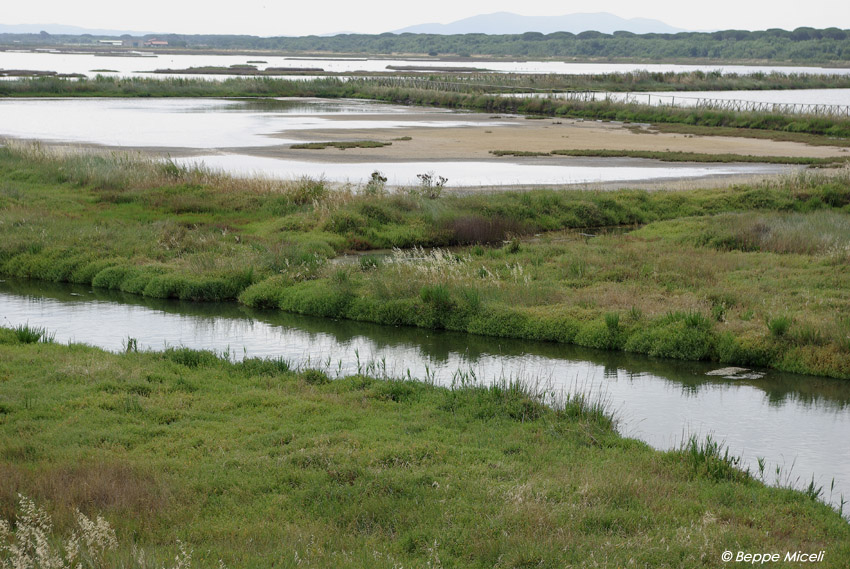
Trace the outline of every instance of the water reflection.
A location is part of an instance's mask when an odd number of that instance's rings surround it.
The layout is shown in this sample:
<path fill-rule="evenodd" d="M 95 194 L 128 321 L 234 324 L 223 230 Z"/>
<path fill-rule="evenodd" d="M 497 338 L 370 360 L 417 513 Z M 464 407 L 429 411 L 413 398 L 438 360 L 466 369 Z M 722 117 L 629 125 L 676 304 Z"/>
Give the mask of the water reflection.
<path fill-rule="evenodd" d="M 369 102 L 304 99 L 271 100 L 241 99 L 236 100 L 187 98 L 149 99 L 88 99 L 58 98 L 54 99 L 18 99 L 0 100 L 0 136 L 59 142 L 84 143 L 121 147 L 142 147 L 196 149 L 265 147 L 304 141 L 300 138 L 287 138 L 280 133 L 318 128 L 348 129 L 415 126 L 461 126 L 468 123 L 462 120 L 438 120 L 404 119 L 403 115 L 411 110 L 405 107 Z M 353 114 L 364 116 L 372 114 L 400 116 L 394 121 L 349 120 L 338 121 L 331 118 Z M 416 113 L 442 118 L 450 114 L 443 111 L 421 110 Z"/>
<path fill-rule="evenodd" d="M 186 319 L 192 323 L 193 336 L 201 337 L 220 333 L 224 338 L 209 337 L 197 347 L 221 351 L 229 346 L 234 357 L 279 355 L 274 346 L 246 345 L 243 352 L 243 341 L 251 342 L 251 334 L 265 334 L 268 330 L 299 331 L 308 343 L 332 343 L 343 348 L 354 347 L 366 337 L 374 353 L 415 348 L 429 363 L 444 364 L 456 360 L 459 355 L 470 364 L 493 358 L 536 360 L 543 368 L 555 361 L 573 361 L 599 367 L 598 375 L 605 379 L 639 381 L 650 375 L 661 378 L 677 386 L 683 397 L 698 397 L 703 390 L 730 386 L 730 380 L 705 374 L 717 368 L 716 364 L 651 358 L 638 354 L 598 350 L 554 343 L 497 338 L 444 331 L 433 331 L 407 327 L 394 327 L 344 320 L 332 320 L 268 310 L 259 310 L 235 303 L 207 303 L 157 299 L 79 285 L 6 278 L 0 285 L 0 317 L 10 320 L 23 315 L 24 310 L 33 311 L 51 301 L 44 316 L 56 318 L 63 308 L 69 316 L 84 317 L 103 323 L 98 316 L 110 308 L 122 311 L 134 307 L 167 328 L 146 342 L 153 349 L 168 343 L 174 345 L 192 339 L 181 326 L 167 330 L 168 323 Z M 772 406 L 794 403 L 807 407 L 827 407 L 839 412 L 850 407 L 850 382 L 846 381 L 784 373 L 771 370 L 761 379 L 736 380 L 734 386 L 748 386 L 763 392 L 766 403 Z M 127 336 L 113 338 L 77 338 L 75 340 L 116 349 Z M 64 330 L 82 329 L 82 322 L 59 324 Z M 179 320 L 169 319 L 168 315 L 178 316 Z"/>
<path fill-rule="evenodd" d="M 796 167 L 777 164 L 711 164 L 669 163 L 636 159 L 582 158 L 550 158 L 533 163 L 504 159 L 497 161 L 456 160 L 430 161 L 367 161 L 325 162 L 273 158 L 233 152 L 232 153 L 175 158 L 176 163 L 188 166 L 198 165 L 235 176 L 280 179 L 296 179 L 302 177 L 321 178 L 329 181 L 362 184 L 368 181 L 373 171 L 380 171 L 388 180 L 388 185 L 398 187 L 419 185 L 416 175 L 431 171 L 448 178 L 450 187 L 549 185 L 594 184 L 613 182 L 637 182 L 653 180 L 669 180 L 692 179 L 710 176 L 767 175 L 791 172 Z"/>
<path fill-rule="evenodd" d="M 617 417 L 620 431 L 662 449 L 677 447 L 689 433 L 708 434 L 725 443 L 733 454 L 743 455 L 742 466 L 757 471 L 757 458 L 766 458 L 769 472 L 780 466 L 784 478 L 779 483 L 797 479 L 829 487 L 835 478 L 834 501 L 850 493 L 850 449 L 845 440 L 850 428 L 850 382 L 767 371 L 763 378 L 732 381 L 704 375 L 719 366 L 704 362 L 682 362 L 547 343 L 514 340 L 305 317 L 272 311 L 259 311 L 235 304 L 211 304 L 156 300 L 86 287 L 7 279 L 0 283 L 0 320 L 5 326 L 29 323 L 56 332 L 56 342 L 79 341 L 120 352 L 128 337 L 134 337 L 141 348 L 159 349 L 175 345 L 214 350 L 236 359 L 248 356 L 281 357 L 300 365 L 323 368 L 332 375 L 344 375 L 367 369 L 371 373 L 427 379 L 446 386 L 463 377 L 487 381 L 517 377 L 554 393 L 580 391 L 607 401 Z"/>

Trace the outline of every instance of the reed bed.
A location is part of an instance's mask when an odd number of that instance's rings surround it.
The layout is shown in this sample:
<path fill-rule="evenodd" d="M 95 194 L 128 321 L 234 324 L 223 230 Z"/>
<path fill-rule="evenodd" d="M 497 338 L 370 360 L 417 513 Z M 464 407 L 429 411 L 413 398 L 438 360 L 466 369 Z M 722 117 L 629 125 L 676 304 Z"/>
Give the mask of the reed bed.
<path fill-rule="evenodd" d="M 134 97 L 138 96 L 183 97 L 310 97 L 371 99 L 396 103 L 492 112 L 648 123 L 674 124 L 690 126 L 727 127 L 779 133 L 800 133 L 837 138 L 850 138 L 850 119 L 823 115 L 686 108 L 606 101 L 560 100 L 554 97 L 534 98 L 507 97 L 472 84 L 429 81 L 400 86 L 382 78 L 318 78 L 308 81 L 292 81 L 266 78 L 232 78 L 220 82 L 191 79 L 166 79 L 116 78 L 99 76 L 94 79 L 69 81 L 56 78 L 41 78 L 0 82 L 0 96 L 34 97 L 41 96 Z"/>

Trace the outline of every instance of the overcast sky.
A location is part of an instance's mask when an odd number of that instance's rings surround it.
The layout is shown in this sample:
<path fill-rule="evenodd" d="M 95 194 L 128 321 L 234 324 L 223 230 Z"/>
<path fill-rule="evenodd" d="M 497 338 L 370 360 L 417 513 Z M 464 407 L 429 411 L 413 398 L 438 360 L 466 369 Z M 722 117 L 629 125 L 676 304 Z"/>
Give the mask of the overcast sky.
<path fill-rule="evenodd" d="M 46 0 L 42 1 L 2 0 L 0 24 L 61 24 L 95 28 L 183 33 L 248 34 L 266 36 L 323 34 L 341 32 L 380 33 L 422 23 L 447 23 L 473 15 L 504 11 L 533 16 L 550 16 L 586 12 L 609 12 L 625 18 L 643 17 L 657 19 L 675 27 L 692 30 L 794 28 L 802 26 L 850 28 L 850 0 L 715 0 L 704 2 L 681 0 L 597 0 L 593 3 L 558 0 L 539 0 L 519 4 L 514 0 L 430 0 L 426 2 L 414 2 L 378 0 L 316 0 L 312 1 L 250 0 L 222 3 L 206 0 L 144 0 L 136 2 L 124 2 L 113 0 Z"/>

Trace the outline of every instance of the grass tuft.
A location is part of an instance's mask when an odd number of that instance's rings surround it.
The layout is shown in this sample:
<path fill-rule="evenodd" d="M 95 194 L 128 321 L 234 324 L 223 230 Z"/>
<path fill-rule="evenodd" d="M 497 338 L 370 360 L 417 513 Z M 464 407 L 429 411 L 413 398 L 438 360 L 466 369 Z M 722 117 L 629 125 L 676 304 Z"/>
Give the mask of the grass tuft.
<path fill-rule="evenodd" d="M 18 342 L 26 344 L 41 342 L 50 343 L 54 341 L 55 333 L 49 333 L 45 327 L 31 326 L 27 323 L 18 325 L 13 329 L 14 335 Z"/>

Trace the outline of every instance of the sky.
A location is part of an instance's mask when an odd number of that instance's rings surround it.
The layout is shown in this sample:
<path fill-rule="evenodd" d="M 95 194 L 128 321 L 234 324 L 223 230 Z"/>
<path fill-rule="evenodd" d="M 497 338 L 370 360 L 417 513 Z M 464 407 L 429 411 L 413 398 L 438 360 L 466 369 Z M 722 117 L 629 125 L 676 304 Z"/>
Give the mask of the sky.
<path fill-rule="evenodd" d="M 380 33 L 422 23 L 447 23 L 474 15 L 505 11 L 531 16 L 553 16 L 586 12 L 609 12 L 625 18 L 643 17 L 660 20 L 672 26 L 689 30 L 794 28 L 802 26 L 850 28 L 850 2 L 843 0 L 715 0 L 708 2 L 691 2 L 680 0 L 596 0 L 592 3 L 558 0 L 538 0 L 524 5 L 512 0 L 430 0 L 426 2 L 402 2 L 398 0 L 318 0 L 310 1 L 250 0 L 222 3 L 206 0 L 146 0 L 138 2 L 121 2 L 114 0 L 45 0 L 37 2 L 3 0 L 0 24 L 60 24 L 94 28 L 194 34 L 245 34 L 265 36 L 296 36 L 345 32 Z"/>

